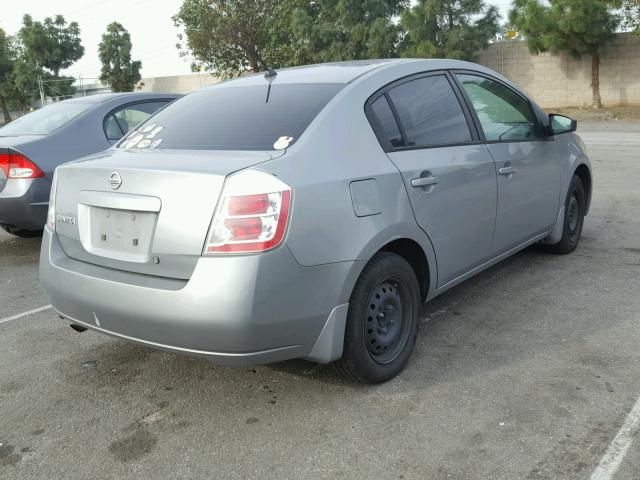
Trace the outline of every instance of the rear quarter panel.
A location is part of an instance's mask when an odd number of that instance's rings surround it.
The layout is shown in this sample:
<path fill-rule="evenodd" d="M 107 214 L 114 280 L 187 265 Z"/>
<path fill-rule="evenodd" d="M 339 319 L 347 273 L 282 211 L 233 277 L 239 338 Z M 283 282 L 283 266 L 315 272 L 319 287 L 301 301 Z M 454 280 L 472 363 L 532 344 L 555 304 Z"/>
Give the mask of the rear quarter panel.
<path fill-rule="evenodd" d="M 365 77 L 345 87 L 314 120 L 300 140 L 290 148 L 285 156 L 259 166 L 264 170 L 272 172 L 294 188 L 294 200 L 291 221 L 286 242 L 299 264 L 310 266 L 338 262 L 355 261 L 354 268 L 361 270 L 369 259 L 386 244 L 400 238 L 412 239 L 423 248 L 431 267 L 431 286 L 436 284 L 436 260 L 428 235 L 417 226 L 400 173 L 382 149 L 365 115 L 364 108 L 367 99 L 385 84 L 398 78 L 399 68 L 395 67 L 393 72 L 384 73 L 385 67 L 373 78 Z M 375 178 L 383 208 L 380 214 L 359 217 L 355 214 L 351 196 L 350 182 Z M 399 69 L 409 75 L 416 72 L 409 62 Z"/>

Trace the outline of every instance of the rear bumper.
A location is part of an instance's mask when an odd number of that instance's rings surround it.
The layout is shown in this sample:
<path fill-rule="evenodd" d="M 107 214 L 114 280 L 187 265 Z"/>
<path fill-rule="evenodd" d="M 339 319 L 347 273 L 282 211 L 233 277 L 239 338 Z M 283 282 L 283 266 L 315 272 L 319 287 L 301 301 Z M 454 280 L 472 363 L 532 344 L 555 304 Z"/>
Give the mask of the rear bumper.
<path fill-rule="evenodd" d="M 0 225 L 4 225 L 18 229 L 33 230 L 42 230 L 46 221 L 50 188 L 51 186 L 49 180 L 45 178 L 39 178 L 35 179 L 16 179 L 8 180 L 0 194 Z"/>
<path fill-rule="evenodd" d="M 110 269 L 74 260 L 64 254 L 56 237 L 45 228 L 40 264 L 40 275 L 43 286 L 50 295 L 53 307 L 59 314 L 73 322 L 103 333 L 156 348 L 204 357 L 220 365 L 255 365 L 302 357 L 324 362 L 336 359 L 342 353 L 342 335 L 353 269 L 352 261 L 312 267 L 301 267 L 286 246 L 261 255 L 201 257 L 189 281 L 158 278 Z"/>

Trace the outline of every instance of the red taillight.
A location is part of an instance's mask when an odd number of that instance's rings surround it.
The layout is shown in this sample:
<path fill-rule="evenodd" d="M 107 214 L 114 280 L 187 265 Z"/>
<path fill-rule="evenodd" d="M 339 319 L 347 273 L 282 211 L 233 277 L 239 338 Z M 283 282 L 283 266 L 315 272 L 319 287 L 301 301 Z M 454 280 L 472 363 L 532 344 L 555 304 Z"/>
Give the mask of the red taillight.
<path fill-rule="evenodd" d="M 223 220 L 224 229 L 215 228 L 216 220 L 214 218 L 214 227 L 206 253 L 234 253 L 266 251 L 280 244 L 284 237 L 289 214 L 291 199 L 291 190 L 266 194 L 267 199 L 267 205 L 260 214 L 256 211 L 252 212 L 255 216 L 235 216 L 230 213 L 231 205 L 237 202 L 243 204 L 248 201 L 242 198 L 255 196 L 228 197 L 225 202 L 226 206 L 218 215 L 217 221 Z"/>
<path fill-rule="evenodd" d="M 231 232 L 231 237 L 236 241 L 256 240 L 262 234 L 263 228 L 262 219 L 259 217 L 250 217 L 246 218 L 229 218 L 224 221 L 225 225 Z"/>
<path fill-rule="evenodd" d="M 10 153 L 6 154 L 0 154 L 0 168 L 3 172 L 5 177 L 9 179 L 23 179 L 44 177 L 44 172 L 34 163 L 22 154 L 16 153 Z"/>
<path fill-rule="evenodd" d="M 203 251 L 203 255 L 210 255 L 230 253 L 248 253 L 263 252 L 276 247 L 284 241 L 291 209 L 292 197 L 292 188 L 275 176 L 262 171 L 246 170 L 227 177 L 217 204 Z"/>
<path fill-rule="evenodd" d="M 229 200 L 228 213 L 233 216 L 242 215 L 249 215 L 262 214 L 266 213 L 269 206 L 269 198 L 268 194 L 260 194 L 258 195 L 251 195 L 232 197 Z"/>

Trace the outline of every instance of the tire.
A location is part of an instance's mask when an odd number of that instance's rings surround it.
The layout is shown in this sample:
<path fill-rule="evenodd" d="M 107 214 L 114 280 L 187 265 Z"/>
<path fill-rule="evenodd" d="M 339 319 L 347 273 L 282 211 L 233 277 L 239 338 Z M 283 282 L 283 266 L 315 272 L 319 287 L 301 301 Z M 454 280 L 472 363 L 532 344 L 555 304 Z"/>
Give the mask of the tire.
<path fill-rule="evenodd" d="M 41 237 L 43 234 L 43 230 L 31 230 L 17 229 L 13 227 L 5 226 L 1 226 L 1 228 L 11 235 L 17 236 L 23 238 L 32 238 Z"/>
<path fill-rule="evenodd" d="M 565 212 L 562 239 L 558 243 L 551 245 L 543 245 L 543 249 L 548 252 L 556 254 L 570 254 L 576 249 L 580 241 L 583 227 L 586 208 L 586 195 L 583 183 L 577 175 L 573 175 L 565 202 Z"/>
<path fill-rule="evenodd" d="M 418 281 L 410 264 L 400 256 L 387 252 L 380 252 L 373 257 L 363 270 L 355 286 L 350 299 L 345 330 L 343 357 L 336 362 L 337 369 L 346 376 L 361 383 L 380 383 L 390 380 L 403 370 L 413 350 L 417 336 L 418 326 L 418 310 L 420 302 L 420 293 Z"/>

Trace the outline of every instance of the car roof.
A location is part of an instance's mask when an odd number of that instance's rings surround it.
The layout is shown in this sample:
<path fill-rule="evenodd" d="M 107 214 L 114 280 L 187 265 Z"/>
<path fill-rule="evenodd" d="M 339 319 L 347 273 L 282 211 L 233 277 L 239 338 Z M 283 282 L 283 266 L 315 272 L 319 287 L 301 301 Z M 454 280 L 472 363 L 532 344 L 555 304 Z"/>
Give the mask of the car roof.
<path fill-rule="evenodd" d="M 103 103 L 114 100 L 129 100 L 144 99 L 167 98 L 177 98 L 183 95 L 172 93 L 130 92 L 124 93 L 106 93 L 76 97 L 66 100 L 66 102 L 83 103 Z"/>
<path fill-rule="evenodd" d="M 365 60 L 325 63 L 286 68 L 276 70 L 277 76 L 271 81 L 275 83 L 349 83 L 362 76 L 376 69 L 389 65 L 405 62 L 405 59 L 377 59 L 373 60 Z M 265 85 L 264 71 L 212 85 L 205 88 L 216 88 L 228 86 L 238 86 Z"/>
<path fill-rule="evenodd" d="M 270 81 L 274 84 L 307 83 L 341 83 L 345 84 L 353 82 L 369 73 L 412 63 L 422 71 L 449 69 L 470 69 L 480 71 L 489 70 L 480 65 L 464 61 L 447 59 L 431 59 L 406 58 L 402 59 L 386 59 L 366 60 L 326 63 L 294 67 L 276 70 L 277 76 Z M 218 83 L 205 88 L 206 89 L 226 87 L 238 87 L 265 84 L 265 73 L 258 73 Z"/>

